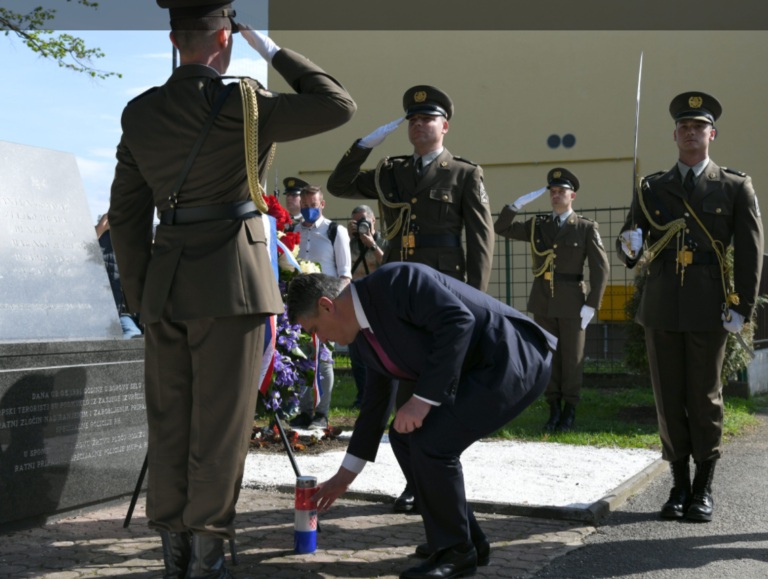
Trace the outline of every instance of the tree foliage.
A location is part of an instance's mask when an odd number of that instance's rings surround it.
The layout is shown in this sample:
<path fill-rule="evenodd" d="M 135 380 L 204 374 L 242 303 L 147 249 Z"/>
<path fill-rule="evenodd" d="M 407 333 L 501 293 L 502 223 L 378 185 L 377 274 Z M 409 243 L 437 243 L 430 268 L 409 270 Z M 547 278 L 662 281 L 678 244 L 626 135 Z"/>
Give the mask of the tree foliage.
<path fill-rule="evenodd" d="M 8 36 L 12 33 L 19 37 L 26 46 L 42 57 L 54 60 L 60 67 L 83 73 L 95 78 L 105 79 L 112 76 L 123 77 L 118 73 L 105 71 L 94 68 L 91 64 L 92 59 L 104 58 L 105 54 L 98 48 L 88 48 L 83 39 L 64 33 L 59 33 L 55 35 L 54 31 L 46 29 L 46 25 L 55 18 L 56 10 L 36 7 L 26 14 L 15 12 L 0 5 L 0 29 Z M 87 0 L 74 0 L 79 4 L 90 8 L 97 9 L 98 3 Z"/>

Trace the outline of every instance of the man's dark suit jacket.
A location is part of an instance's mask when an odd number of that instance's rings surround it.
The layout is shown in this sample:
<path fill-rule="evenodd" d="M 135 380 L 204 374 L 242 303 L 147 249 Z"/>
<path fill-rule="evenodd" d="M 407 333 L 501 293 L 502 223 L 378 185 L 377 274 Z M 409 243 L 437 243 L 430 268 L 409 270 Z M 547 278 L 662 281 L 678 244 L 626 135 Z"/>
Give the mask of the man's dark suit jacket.
<path fill-rule="evenodd" d="M 542 391 L 549 376 L 550 352 L 555 352 L 557 340 L 520 312 L 469 286 L 422 264 L 393 263 L 383 266 L 371 274 L 353 283 L 371 328 L 385 353 L 398 368 L 416 379 L 415 395 L 448 406 L 469 430 L 481 430 L 484 422 L 506 416 L 511 420 L 541 393 L 532 391 L 539 385 Z M 397 379 L 384 366 L 361 331 L 355 342 L 367 366 L 367 380 L 361 410 L 348 450 L 351 455 L 373 462 L 390 414 L 396 390 L 393 381 Z"/>

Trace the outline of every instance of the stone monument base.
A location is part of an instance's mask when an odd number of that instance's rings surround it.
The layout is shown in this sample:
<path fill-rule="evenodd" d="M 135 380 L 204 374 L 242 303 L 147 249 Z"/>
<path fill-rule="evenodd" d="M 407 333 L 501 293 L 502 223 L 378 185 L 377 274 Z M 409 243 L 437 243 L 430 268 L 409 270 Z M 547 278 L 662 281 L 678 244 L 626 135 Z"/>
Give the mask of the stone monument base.
<path fill-rule="evenodd" d="M 86 341 L 64 341 L 0 343 L 0 497 L 0 533 L 43 523 L 51 517 L 109 501 L 132 493 L 146 453 L 147 441 L 146 411 L 144 396 L 144 339 L 113 339 Z"/>

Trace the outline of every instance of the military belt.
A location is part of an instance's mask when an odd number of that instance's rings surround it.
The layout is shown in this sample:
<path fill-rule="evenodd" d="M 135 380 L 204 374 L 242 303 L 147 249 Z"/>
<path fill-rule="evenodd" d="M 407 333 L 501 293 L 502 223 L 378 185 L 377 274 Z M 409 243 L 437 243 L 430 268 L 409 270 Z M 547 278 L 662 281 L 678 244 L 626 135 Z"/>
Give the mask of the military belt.
<path fill-rule="evenodd" d="M 191 224 L 210 221 L 242 219 L 246 219 L 260 215 L 260 213 L 252 200 L 227 203 L 223 203 L 189 208 L 173 208 L 164 210 L 160 214 L 160 223 L 163 225 L 178 225 Z"/>
<path fill-rule="evenodd" d="M 403 239 L 403 245 L 411 248 L 415 247 L 419 248 L 438 247 L 462 247 L 461 236 L 455 235 L 421 235 L 417 234 L 412 236 L 412 239 L 406 244 L 406 238 Z"/>
<path fill-rule="evenodd" d="M 679 252 L 673 249 L 668 249 L 661 252 L 660 256 L 664 261 L 684 263 L 687 265 L 718 265 L 719 261 L 716 252 L 686 251 Z"/>
<path fill-rule="evenodd" d="M 554 273 L 554 281 L 559 281 L 582 282 L 585 277 L 581 274 L 574 274 Z M 552 272 L 545 272 L 543 276 L 545 280 L 552 280 Z"/>

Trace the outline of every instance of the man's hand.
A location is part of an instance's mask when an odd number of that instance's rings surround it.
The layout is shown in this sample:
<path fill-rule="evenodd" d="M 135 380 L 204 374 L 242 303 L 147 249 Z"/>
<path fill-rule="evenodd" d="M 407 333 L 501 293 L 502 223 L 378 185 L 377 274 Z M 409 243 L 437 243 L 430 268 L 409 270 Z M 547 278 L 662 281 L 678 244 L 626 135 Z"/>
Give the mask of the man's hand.
<path fill-rule="evenodd" d="M 431 409 L 431 404 L 412 396 L 397 412 L 393 425 L 396 431 L 400 433 L 409 433 L 421 427 L 425 418 Z"/>
<path fill-rule="evenodd" d="M 359 146 L 367 149 L 371 149 L 381 144 L 389 134 L 395 131 L 404 120 L 405 116 L 399 119 L 383 126 L 377 129 L 372 133 L 359 141 Z"/>
<path fill-rule="evenodd" d="M 581 325 L 582 330 L 585 330 L 593 317 L 595 313 L 595 308 L 585 305 L 581 308 L 580 316 L 582 320 Z"/>
<path fill-rule="evenodd" d="M 530 193 L 519 198 L 513 203 L 513 207 L 515 207 L 518 211 L 525 205 L 531 202 L 536 199 L 544 193 L 547 189 L 547 186 L 537 191 Z"/>
<path fill-rule="evenodd" d="M 253 48 L 271 65 L 273 57 L 280 49 L 270 38 L 253 29 L 250 25 L 237 23 L 242 36 L 246 41 Z"/>
<path fill-rule="evenodd" d="M 639 258 L 639 253 L 642 248 L 643 240 L 642 228 L 638 228 L 633 231 L 626 231 L 620 234 L 621 244 L 622 249 L 627 256 L 633 259 Z"/>
<path fill-rule="evenodd" d="M 348 231 L 351 237 L 356 234 L 358 234 L 361 241 L 366 247 L 371 248 L 376 243 L 371 233 L 360 234 L 358 230 L 358 223 L 353 220 L 348 223 Z"/>
<path fill-rule="evenodd" d="M 318 485 L 318 492 L 310 498 L 312 501 L 316 501 L 318 512 L 326 512 L 330 507 L 340 496 L 346 492 L 351 484 L 358 475 L 341 466 L 338 471 L 332 478 L 325 482 Z"/>
<path fill-rule="evenodd" d="M 726 330 L 731 333 L 735 333 L 740 332 L 744 323 L 744 317 L 740 314 L 734 311 L 730 311 L 731 320 L 726 320 L 725 313 L 721 314 L 721 318 L 723 322 L 723 325 Z"/>

